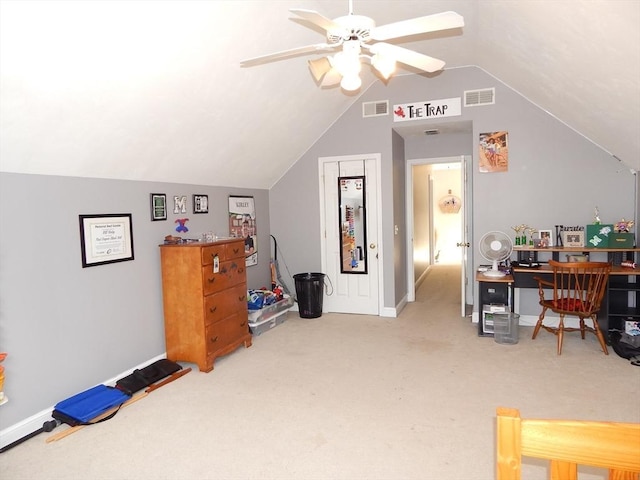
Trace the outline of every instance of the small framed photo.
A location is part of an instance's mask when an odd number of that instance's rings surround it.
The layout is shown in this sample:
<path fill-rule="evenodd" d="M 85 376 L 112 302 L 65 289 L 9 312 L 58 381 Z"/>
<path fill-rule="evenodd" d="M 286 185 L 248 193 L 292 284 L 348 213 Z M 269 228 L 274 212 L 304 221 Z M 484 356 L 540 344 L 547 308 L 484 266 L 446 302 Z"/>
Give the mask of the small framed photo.
<path fill-rule="evenodd" d="M 151 221 L 158 221 L 167 220 L 166 194 L 154 193 L 150 194 L 151 216 Z"/>
<path fill-rule="evenodd" d="M 584 231 L 562 231 L 561 236 L 564 247 L 584 247 Z"/>
<path fill-rule="evenodd" d="M 193 197 L 193 214 L 201 214 L 208 213 L 208 195 L 194 194 Z"/>
<path fill-rule="evenodd" d="M 134 256 L 132 230 L 132 214 L 103 214 L 101 215 L 79 215 L 82 264 L 82 268 L 112 263 L 133 260 Z"/>
<path fill-rule="evenodd" d="M 547 247 L 551 247 L 553 246 L 553 242 L 552 231 L 550 230 L 539 230 L 538 234 L 537 245 L 535 245 L 541 248 Z"/>

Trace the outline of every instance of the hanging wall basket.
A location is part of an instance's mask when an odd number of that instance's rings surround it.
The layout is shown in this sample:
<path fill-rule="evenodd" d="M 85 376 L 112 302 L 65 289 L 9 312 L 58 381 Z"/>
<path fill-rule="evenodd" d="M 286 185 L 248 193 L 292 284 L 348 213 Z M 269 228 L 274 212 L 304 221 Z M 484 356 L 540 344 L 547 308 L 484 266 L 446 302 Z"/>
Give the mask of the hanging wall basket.
<path fill-rule="evenodd" d="M 447 195 L 440 199 L 439 204 L 440 210 L 444 213 L 450 214 L 453 213 L 457 213 L 461 210 L 462 203 L 460 198 L 452 194 L 450 189 Z"/>

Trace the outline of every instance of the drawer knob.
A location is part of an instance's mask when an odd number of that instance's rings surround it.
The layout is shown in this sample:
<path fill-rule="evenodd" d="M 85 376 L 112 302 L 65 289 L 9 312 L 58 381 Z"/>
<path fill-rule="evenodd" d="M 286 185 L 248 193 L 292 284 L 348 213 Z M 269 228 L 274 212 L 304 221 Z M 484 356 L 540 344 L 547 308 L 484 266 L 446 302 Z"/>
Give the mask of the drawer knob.
<path fill-rule="evenodd" d="M 215 307 L 210 307 L 210 313 L 214 313 L 217 309 L 217 306 L 213 306 Z"/>
<path fill-rule="evenodd" d="M 218 338 L 218 336 L 216 336 L 212 338 L 209 340 L 213 343 L 217 342 Z"/>
<path fill-rule="evenodd" d="M 214 277 L 210 277 L 207 279 L 209 283 L 214 283 L 216 278 Z"/>
<path fill-rule="evenodd" d="M 244 327 L 246 324 L 246 322 L 243 322 L 239 325 L 242 327 Z"/>

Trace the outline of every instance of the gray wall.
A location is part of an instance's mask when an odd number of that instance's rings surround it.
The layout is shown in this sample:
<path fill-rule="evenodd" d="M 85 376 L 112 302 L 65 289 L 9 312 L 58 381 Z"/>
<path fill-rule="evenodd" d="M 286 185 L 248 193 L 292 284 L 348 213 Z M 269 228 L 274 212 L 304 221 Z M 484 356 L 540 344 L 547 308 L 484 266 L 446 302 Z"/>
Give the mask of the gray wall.
<path fill-rule="evenodd" d="M 433 247 L 430 243 L 430 218 L 431 206 L 430 181 L 431 165 L 418 165 L 413 168 L 413 217 L 414 231 L 413 240 L 414 254 L 416 250 L 422 250 L 430 252 Z M 431 263 L 429 257 L 421 260 L 414 260 L 414 284 L 424 274 Z"/>
<path fill-rule="evenodd" d="M 257 288 L 270 283 L 270 242 L 268 191 L 159 183 L 1 173 L 0 178 L 0 229 L 0 350 L 10 353 L 4 363 L 6 379 L 4 390 L 10 401 L 0 408 L 0 428 L 4 429 L 55 404 L 63 399 L 164 354 L 165 350 L 159 252 L 158 245 L 170 234 L 190 238 L 209 230 L 228 237 L 228 195 L 253 195 L 256 203 L 259 253 L 259 265 L 247 268 L 249 287 Z M 78 214 L 103 214 L 108 213 L 132 213 L 135 260 L 82 269 Z M 209 194 L 209 214 L 173 215 L 173 195 L 187 195 L 188 211 L 192 212 L 192 194 Z M 149 193 L 167 193 L 169 207 L 168 220 L 151 222 Z M 188 233 L 176 233 L 175 218 L 190 218 Z"/>
<path fill-rule="evenodd" d="M 500 230 L 512 235 L 511 226 L 524 223 L 539 228 L 553 228 L 554 224 L 584 225 L 592 221 L 594 207 L 598 205 L 603 222 L 612 222 L 623 218 L 634 218 L 636 178 L 625 165 L 585 138 L 479 68 L 468 67 L 444 71 L 430 79 L 418 74 L 392 78 L 387 85 L 376 83 L 306 152 L 294 166 L 270 191 L 271 227 L 286 253 L 291 271 L 317 271 L 321 265 L 320 249 L 318 181 L 318 157 L 374 153 L 382 155 L 382 210 L 384 273 L 384 307 L 395 308 L 406 295 L 406 248 L 404 224 L 404 168 L 396 162 L 400 159 L 425 158 L 472 154 L 470 185 L 472 206 L 470 259 L 475 266 L 486 262 L 479 254 L 476 241 L 487 231 Z M 362 119 L 362 102 L 388 100 L 390 105 L 463 96 L 464 90 L 496 88 L 495 105 L 463 108 L 461 117 L 421 121 L 425 128 L 444 121 L 472 121 L 473 133 L 452 141 L 442 138 L 433 143 L 432 137 L 416 141 L 405 141 L 395 131 L 392 115 Z M 509 131 L 509 171 L 504 173 L 480 174 L 477 167 L 477 140 L 481 133 L 501 130 Z M 525 314 L 537 306 L 524 302 Z M 392 233 L 396 224 L 400 226 L 399 236 Z M 304 198 L 304 202 L 294 202 L 291 198 Z"/>

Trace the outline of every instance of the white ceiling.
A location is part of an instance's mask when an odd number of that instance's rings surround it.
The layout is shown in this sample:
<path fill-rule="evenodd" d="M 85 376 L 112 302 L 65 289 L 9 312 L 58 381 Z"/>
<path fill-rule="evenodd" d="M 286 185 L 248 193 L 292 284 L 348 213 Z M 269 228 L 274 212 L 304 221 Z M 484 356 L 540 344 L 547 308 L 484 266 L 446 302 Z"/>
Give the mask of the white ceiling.
<path fill-rule="evenodd" d="M 0 0 L 0 167 L 2 171 L 262 188 L 270 188 L 357 98 L 335 89 L 318 89 L 307 68 L 305 56 L 249 68 L 238 67 L 241 60 L 286 49 L 323 42 L 323 36 L 288 12 L 290 8 L 312 9 L 332 19 L 349 12 L 349 0 L 137 1 L 26 1 Z M 372 17 L 378 25 L 449 10 L 456 11 L 466 19 L 464 29 L 408 38 L 400 45 L 447 61 L 446 68 L 476 64 L 635 169 L 640 169 L 640 0 L 383 0 L 353 0 L 354 13 Z M 363 90 L 377 78 L 367 71 L 363 76 Z"/>

